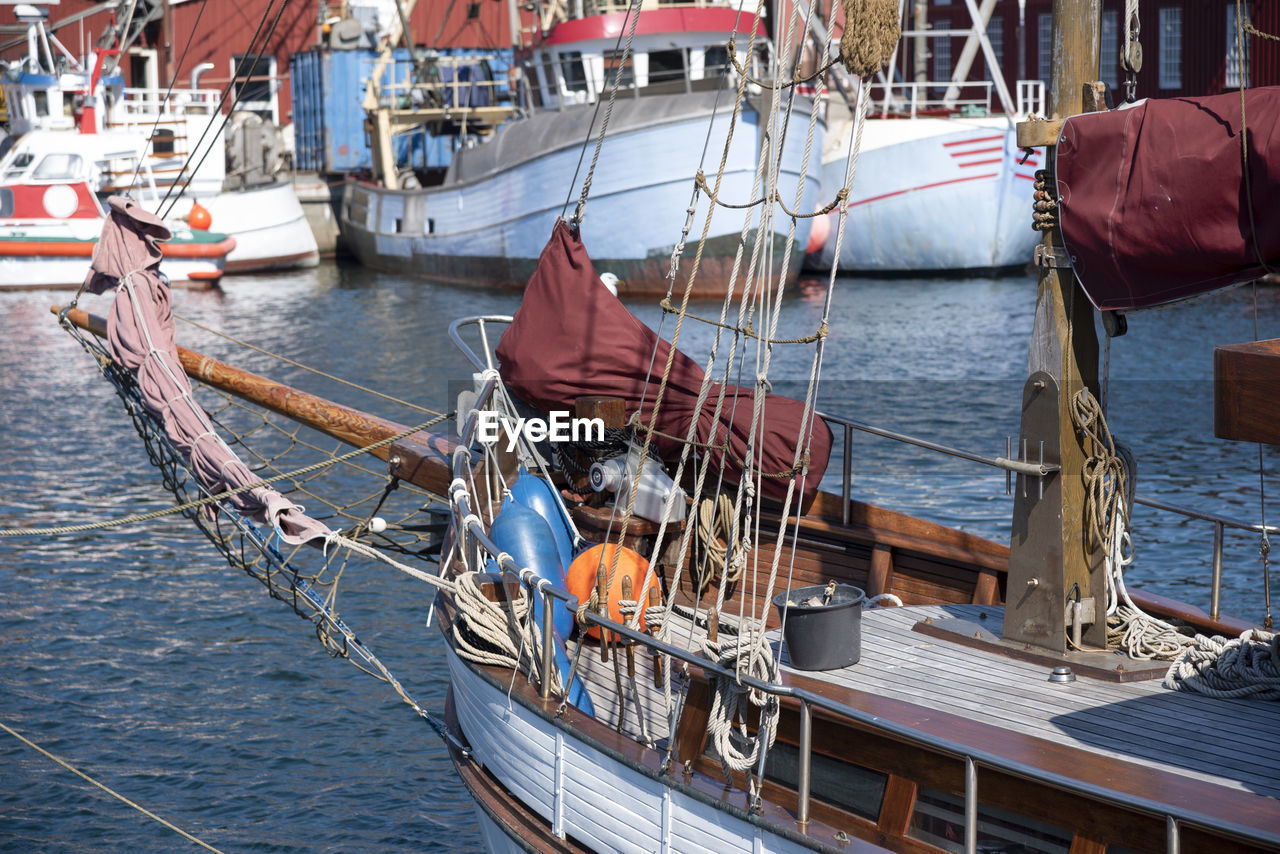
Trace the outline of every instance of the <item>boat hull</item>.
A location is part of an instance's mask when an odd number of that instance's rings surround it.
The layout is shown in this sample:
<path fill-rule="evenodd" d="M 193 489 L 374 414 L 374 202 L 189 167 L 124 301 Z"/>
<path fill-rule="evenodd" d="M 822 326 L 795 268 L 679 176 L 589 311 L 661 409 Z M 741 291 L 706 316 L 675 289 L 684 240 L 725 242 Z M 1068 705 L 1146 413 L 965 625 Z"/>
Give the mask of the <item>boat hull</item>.
<path fill-rule="evenodd" d="M 236 241 L 235 249 L 228 254 L 225 267 L 226 273 L 243 273 L 318 266 L 319 260 L 318 245 L 294 188 L 290 182 L 278 182 L 272 184 L 228 191 L 195 200 L 210 213 L 211 228 L 232 235 Z"/>
<path fill-rule="evenodd" d="M 529 277 L 557 218 L 573 211 L 587 164 L 579 170 L 582 142 L 594 108 L 587 106 L 515 122 L 498 132 L 503 137 L 458 155 L 445 184 L 434 188 L 394 191 L 363 182 L 348 181 L 339 218 L 344 240 L 362 264 L 374 268 L 423 275 L 440 281 L 521 289 Z M 670 259 L 693 195 L 695 175 L 703 163 L 702 148 L 715 104 L 714 93 L 692 93 L 675 96 L 652 96 L 619 103 L 595 174 L 581 230 L 598 272 L 618 275 L 620 295 L 666 294 Z M 744 212 L 717 206 L 692 291 L 697 296 L 722 295 L 728 286 L 744 220 Z M 745 111 L 737 122 L 718 196 L 725 202 L 738 205 L 762 194 L 753 188 L 761 136 L 756 111 Z M 792 208 L 797 186 L 802 184 L 800 210 L 812 210 L 818 205 L 820 168 L 816 154 L 804 169 L 804 135 L 792 133 L 785 148 L 779 185 L 781 198 Z M 714 119 L 705 166 L 708 184 L 713 184 L 721 145 L 729 130 L 730 113 L 722 107 Z M 695 248 L 709 205 L 706 193 L 699 193 L 678 289 L 691 268 Z M 789 255 L 789 278 L 795 279 L 809 235 L 809 219 L 800 219 Z M 776 263 L 786 252 L 787 217 L 778 209 L 772 247 Z"/>
<path fill-rule="evenodd" d="M 57 237 L 35 234 L 46 229 L 0 229 L 0 290 L 77 289 L 84 283 L 101 226 L 95 223 L 93 237 L 64 234 L 61 228 Z M 165 256 L 160 268 L 174 287 L 200 290 L 214 287 L 222 276 L 224 261 L 235 241 L 220 235 L 202 235 L 190 241 L 185 240 L 161 244 Z"/>
<path fill-rule="evenodd" d="M 1034 172 L 1044 161 L 1038 150 L 1023 164 L 1021 150 L 1017 148 L 1015 131 L 1005 119 L 918 118 L 914 119 L 870 119 L 867 123 L 851 189 L 849 208 L 839 253 L 839 269 L 848 272 L 895 273 L 985 272 L 1023 267 L 1029 263 L 1040 234 L 1031 230 Z M 832 194 L 844 183 L 850 126 L 846 121 L 833 129 L 823 168 L 823 187 Z M 828 215 L 830 234 L 821 250 L 805 259 L 813 269 L 829 269 L 834 262 L 838 211 Z"/>
<path fill-rule="evenodd" d="M 800 852 L 812 848 L 767 830 L 744 810 L 716 807 L 658 772 L 662 754 L 652 750 L 654 761 L 641 768 L 625 762 L 581 737 L 575 730 L 510 699 L 505 689 L 465 663 L 448 647 L 453 709 L 472 758 L 516 800 L 515 808 L 538 817 L 552 837 L 572 840 L 587 850 L 625 852 L 704 851 Z M 493 826 L 493 851 L 507 851 L 512 838 L 503 827 Z M 599 806 L 599 793 L 610 793 L 607 808 Z"/>

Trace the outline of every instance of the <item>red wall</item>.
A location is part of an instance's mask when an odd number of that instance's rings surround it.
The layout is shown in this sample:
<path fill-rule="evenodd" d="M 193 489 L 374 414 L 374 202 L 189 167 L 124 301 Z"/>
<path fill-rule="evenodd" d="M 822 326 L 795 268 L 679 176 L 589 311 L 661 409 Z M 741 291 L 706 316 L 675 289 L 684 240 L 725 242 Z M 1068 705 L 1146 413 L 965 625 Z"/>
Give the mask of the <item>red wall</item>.
<path fill-rule="evenodd" d="M 288 77 L 289 55 L 319 45 L 320 6 L 305 0 L 190 0 L 172 6 L 172 43 L 167 47 L 179 86 L 186 86 L 192 69 L 202 62 L 213 62 L 215 67 L 201 76 L 201 88 L 224 88 L 229 80 L 231 55 L 249 53 L 251 45 L 261 46 L 268 31 L 267 52 L 276 57 L 278 75 L 282 77 L 279 95 L 282 121 L 287 121 L 292 97 Z M 500 0 L 419 0 L 410 18 L 414 43 L 453 47 L 499 48 L 510 45 L 508 4 Z M 97 0 L 65 0 L 50 8 L 51 24 L 96 5 Z M 163 27 L 158 23 L 150 24 L 141 40 L 143 46 L 161 49 L 161 84 L 166 86 Z M 108 13 L 102 11 L 84 20 L 83 31 L 90 45 L 108 24 Z M 80 24 L 70 24 L 58 34 L 70 51 L 78 53 Z M 22 43 L 0 51 L 0 58 L 12 59 L 25 53 L 25 40 L 16 36 L 0 42 L 15 40 Z M 0 25 L 16 23 L 12 6 L 0 6 Z M 468 18 L 470 6 L 474 6 L 478 17 Z M 531 14 L 523 13 L 527 27 L 533 20 Z M 256 43 L 252 40 L 262 26 Z"/>

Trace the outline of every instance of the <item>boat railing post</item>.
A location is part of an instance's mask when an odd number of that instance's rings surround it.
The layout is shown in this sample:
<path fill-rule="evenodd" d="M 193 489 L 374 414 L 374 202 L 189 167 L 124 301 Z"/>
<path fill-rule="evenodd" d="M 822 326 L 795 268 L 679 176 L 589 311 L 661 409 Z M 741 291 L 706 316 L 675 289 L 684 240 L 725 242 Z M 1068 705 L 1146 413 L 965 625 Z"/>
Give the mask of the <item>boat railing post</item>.
<path fill-rule="evenodd" d="M 1220 617 L 1220 604 L 1224 525 L 1222 521 L 1216 520 L 1214 524 L 1214 538 L 1212 566 L 1210 617 L 1215 620 Z"/>
<path fill-rule="evenodd" d="M 552 616 L 553 600 L 549 589 L 541 588 L 536 591 L 542 598 L 542 614 L 541 685 L 541 697 L 544 701 L 549 699 L 551 690 L 553 655 L 553 625 Z"/>
<path fill-rule="evenodd" d="M 802 698 L 800 702 L 800 737 L 798 763 L 798 781 L 797 785 L 798 803 L 798 822 L 803 828 L 809 822 L 811 782 L 812 729 L 812 711 L 808 702 Z"/>
<path fill-rule="evenodd" d="M 976 765 L 971 756 L 965 756 L 965 848 L 966 854 L 977 854 L 978 820 L 977 776 Z"/>
<path fill-rule="evenodd" d="M 852 461 L 852 439 L 853 429 L 852 425 L 845 423 L 843 427 L 844 434 L 842 468 L 842 522 L 846 525 L 850 524 L 851 518 L 851 483 Z"/>
<path fill-rule="evenodd" d="M 1179 854 L 1180 850 L 1180 837 L 1177 819 L 1171 815 L 1166 815 L 1167 839 L 1167 854 Z"/>

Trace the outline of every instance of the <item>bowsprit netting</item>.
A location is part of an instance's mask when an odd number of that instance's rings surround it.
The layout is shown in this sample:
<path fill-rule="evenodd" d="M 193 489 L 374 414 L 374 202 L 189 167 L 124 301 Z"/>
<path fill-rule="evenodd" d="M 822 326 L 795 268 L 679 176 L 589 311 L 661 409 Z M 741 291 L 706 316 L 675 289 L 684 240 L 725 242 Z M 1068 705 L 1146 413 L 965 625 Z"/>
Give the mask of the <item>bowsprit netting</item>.
<path fill-rule="evenodd" d="M 227 493 L 212 494 L 202 485 L 145 402 L 135 376 L 115 359 L 97 336 L 85 333 L 66 319 L 64 310 L 62 325 L 94 358 L 104 376 L 115 389 L 166 489 L 175 496 L 177 507 L 155 516 L 179 512 L 196 525 L 230 564 L 262 582 L 272 597 L 284 602 L 313 625 L 317 638 L 332 656 L 344 658 L 393 687 L 405 701 L 443 733 L 443 727 L 415 701 L 338 614 L 337 595 L 348 570 L 377 568 L 379 562 L 433 578 L 447 521 L 437 496 L 373 466 L 368 447 L 355 449 L 197 380 L 192 386 L 211 423 L 256 476 L 307 507 L 309 515 L 340 534 L 327 542 L 290 546 L 273 530 L 234 510 Z M 417 431 L 449 417 L 434 413 Z"/>

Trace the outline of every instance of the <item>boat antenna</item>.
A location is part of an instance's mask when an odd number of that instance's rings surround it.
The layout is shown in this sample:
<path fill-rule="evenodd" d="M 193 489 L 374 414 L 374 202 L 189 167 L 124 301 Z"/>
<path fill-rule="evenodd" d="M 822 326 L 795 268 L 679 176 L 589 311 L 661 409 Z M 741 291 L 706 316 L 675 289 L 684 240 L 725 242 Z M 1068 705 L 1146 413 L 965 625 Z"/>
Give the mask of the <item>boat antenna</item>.
<path fill-rule="evenodd" d="M 190 157 L 183 165 L 177 178 L 170 186 L 161 202 L 161 207 L 168 203 L 163 212 L 157 211 L 161 218 L 166 218 L 184 193 L 212 149 L 210 144 L 192 167 Z M 251 71 L 256 71 L 286 7 L 290 0 L 282 0 L 261 45 L 253 55 L 253 60 L 250 66 Z M 218 128 L 218 135 L 222 132 L 243 95 L 245 87 L 242 86 L 236 93 Z M 268 5 L 249 44 L 250 51 L 253 51 L 274 4 L 273 0 Z M 226 85 L 219 102 L 219 109 L 224 105 L 237 77 L 233 75 Z M 198 151 L 213 125 L 212 120 L 205 127 L 191 151 Z M 181 181 L 181 188 L 171 202 L 169 201 L 174 189 Z M 186 173 L 189 167 L 190 172 L 183 181 L 182 175 Z"/>
<path fill-rule="evenodd" d="M 571 225 L 575 230 L 582 221 L 594 174 L 606 135 L 622 74 L 631 59 L 632 53 L 632 43 L 640 12 L 641 0 L 631 0 L 624 21 L 624 26 L 629 20 L 630 24 L 626 31 L 626 40 L 622 59 L 615 68 L 607 106 L 597 139 L 591 163 L 583 183 L 579 199 L 573 215 L 570 220 Z M 597 99 L 587 136 L 584 140 L 577 165 L 561 213 L 562 218 L 572 196 L 572 188 L 576 183 L 596 119 L 599 114 L 601 100 Z M 615 56 L 618 45 L 622 43 L 622 35 L 621 30 L 615 44 Z"/>

